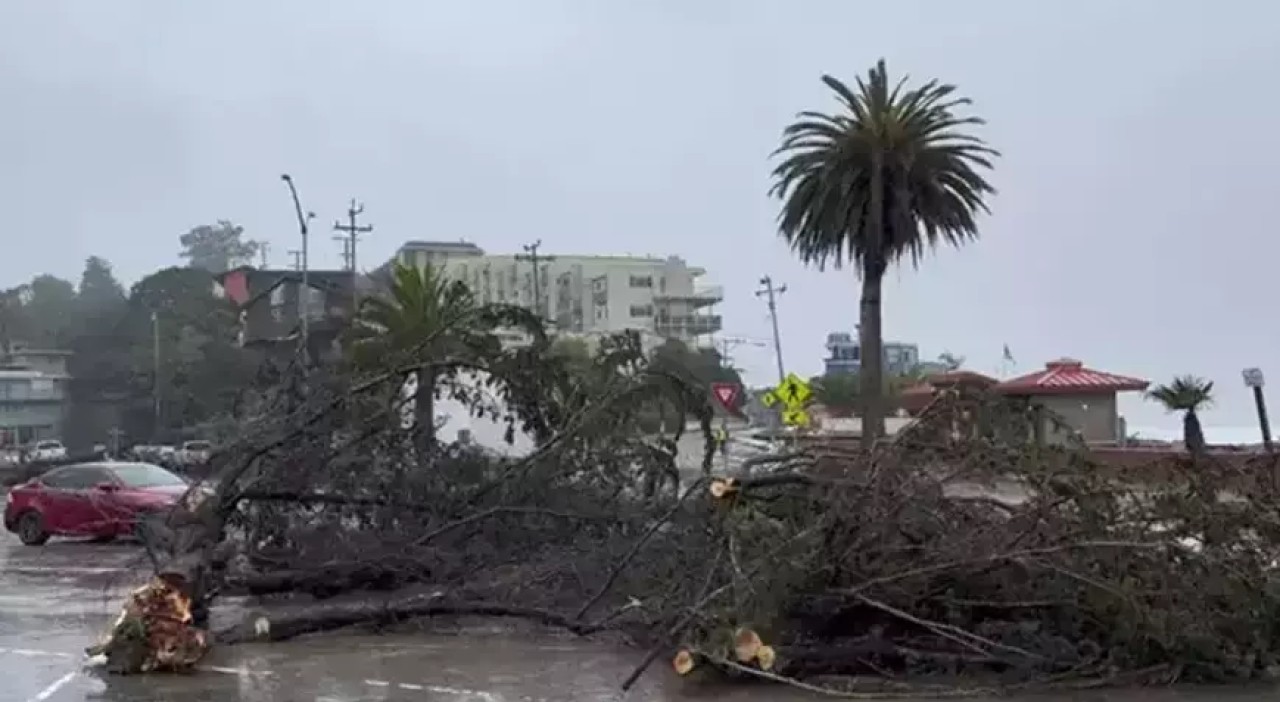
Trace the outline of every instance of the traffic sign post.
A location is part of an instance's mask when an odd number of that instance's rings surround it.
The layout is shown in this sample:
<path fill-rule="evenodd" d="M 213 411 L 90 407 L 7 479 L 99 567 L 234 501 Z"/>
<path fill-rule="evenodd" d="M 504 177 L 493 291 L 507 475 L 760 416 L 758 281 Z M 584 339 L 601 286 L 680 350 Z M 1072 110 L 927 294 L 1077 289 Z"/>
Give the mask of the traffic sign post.
<path fill-rule="evenodd" d="M 1267 410 L 1263 393 L 1264 381 L 1264 375 L 1260 368 L 1247 368 L 1242 371 L 1243 380 L 1246 386 L 1251 389 L 1254 398 L 1256 411 L 1260 427 L 1265 450 L 1269 453 L 1273 451 L 1273 443 Z"/>
<path fill-rule="evenodd" d="M 778 407 L 781 412 L 781 418 L 784 425 L 800 428 L 809 426 L 811 418 L 805 408 L 814 395 L 810 384 L 795 374 L 791 373 L 786 375 L 780 383 L 764 395 L 762 402 L 768 408 Z"/>
<path fill-rule="evenodd" d="M 741 387 L 735 383 L 721 382 L 711 383 L 711 390 L 713 395 L 723 408 L 731 413 L 736 413 L 738 401 L 741 394 Z"/>

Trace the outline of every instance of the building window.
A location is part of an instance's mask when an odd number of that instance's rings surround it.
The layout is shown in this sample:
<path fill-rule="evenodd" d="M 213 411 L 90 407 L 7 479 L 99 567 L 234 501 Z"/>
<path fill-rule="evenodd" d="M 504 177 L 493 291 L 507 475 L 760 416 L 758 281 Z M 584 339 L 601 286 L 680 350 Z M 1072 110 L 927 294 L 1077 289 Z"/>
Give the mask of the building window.
<path fill-rule="evenodd" d="M 607 278 L 603 276 L 599 277 L 593 278 L 592 283 L 592 291 L 599 293 L 607 291 Z"/>
<path fill-rule="evenodd" d="M 630 276 L 629 285 L 633 288 L 653 288 L 653 280 L 652 276 Z"/>
<path fill-rule="evenodd" d="M 652 305 L 632 305 L 630 308 L 630 317 L 653 317 L 654 309 Z"/>

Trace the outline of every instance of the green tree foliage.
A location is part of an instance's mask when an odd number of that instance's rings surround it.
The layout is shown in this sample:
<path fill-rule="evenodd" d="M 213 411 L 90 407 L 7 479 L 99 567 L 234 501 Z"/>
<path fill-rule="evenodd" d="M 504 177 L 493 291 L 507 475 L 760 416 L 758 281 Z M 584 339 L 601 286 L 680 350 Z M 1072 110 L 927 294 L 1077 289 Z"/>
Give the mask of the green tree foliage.
<path fill-rule="evenodd" d="M 1189 452 L 1195 455 L 1201 455 L 1208 449 L 1198 415 L 1199 411 L 1212 405 L 1214 383 L 1192 375 L 1185 375 L 1174 378 L 1172 382 L 1151 389 L 1148 393 L 1148 398 L 1161 404 L 1170 412 L 1183 412 L 1184 444 Z"/>
<path fill-rule="evenodd" d="M 860 404 L 860 380 L 858 375 L 853 373 L 835 373 L 816 377 L 810 380 L 816 401 L 831 410 L 841 413 L 850 413 L 856 411 Z"/>
<path fill-rule="evenodd" d="M 53 349 L 65 348 L 74 337 L 77 312 L 78 294 L 73 283 L 48 274 L 35 277 L 29 285 L 29 298 L 24 307 L 30 326 L 30 330 L 25 340 L 34 347 Z"/>
<path fill-rule="evenodd" d="M 68 364 L 70 374 L 68 419 L 64 440 L 73 448 L 85 449 L 95 443 L 105 441 L 109 431 L 121 424 L 120 407 L 129 398 L 132 382 L 130 375 L 130 340 L 128 330 L 124 325 L 127 302 L 123 287 L 114 276 L 110 263 L 101 257 L 94 256 L 87 259 L 77 291 L 76 332 L 69 349 L 73 352 Z"/>
<path fill-rule="evenodd" d="M 448 278 L 437 268 L 396 265 L 389 288 L 379 294 L 362 299 L 352 340 L 352 359 L 359 368 L 398 367 L 416 381 L 414 404 L 419 447 L 425 452 L 435 446 L 435 403 L 444 377 L 438 369 L 442 363 L 449 360 L 481 366 L 483 361 L 499 354 L 502 349 L 496 331 L 507 327 L 522 330 L 541 340 L 543 336 L 542 325 L 530 312 L 516 306 L 480 303 L 465 283 Z"/>
<path fill-rule="evenodd" d="M 856 83 L 856 91 L 830 75 L 821 78 L 841 103 L 838 113 L 804 112 L 784 131 L 771 192 L 783 201 L 779 222 L 780 233 L 805 264 L 853 266 L 862 279 L 860 324 L 863 355 L 864 441 L 870 443 L 883 434 L 886 409 L 883 392 L 881 293 L 883 279 L 889 267 L 904 258 L 917 264 L 928 250 L 940 244 L 960 245 L 977 236 L 977 216 L 986 210 L 985 199 L 994 190 L 983 177 L 996 153 L 967 131 L 983 121 L 957 113 L 970 102 L 957 96 L 955 87 L 931 80 L 915 87 L 890 79 L 883 59 Z"/>
<path fill-rule="evenodd" d="M 243 228 L 225 220 L 220 220 L 216 224 L 197 226 L 180 236 L 181 256 L 188 261 L 191 267 L 203 269 L 210 272 L 219 273 L 241 265 L 250 263 L 259 250 L 260 244 L 254 241 L 248 241 L 243 238 Z"/>
<path fill-rule="evenodd" d="M 126 428 L 131 435 L 175 435 L 218 420 L 234 411 L 250 388 L 257 362 L 236 344 L 238 320 L 232 305 L 212 294 L 213 279 L 206 270 L 171 266 L 141 279 L 131 290 L 125 325 L 129 340 L 129 372 L 131 387 Z M 161 402 L 161 425 L 155 425 L 154 399 L 158 390 Z"/>
<path fill-rule="evenodd" d="M 955 355 L 950 352 L 944 352 L 938 356 L 938 362 L 949 372 L 957 371 L 961 369 L 965 361 L 964 357 Z"/>

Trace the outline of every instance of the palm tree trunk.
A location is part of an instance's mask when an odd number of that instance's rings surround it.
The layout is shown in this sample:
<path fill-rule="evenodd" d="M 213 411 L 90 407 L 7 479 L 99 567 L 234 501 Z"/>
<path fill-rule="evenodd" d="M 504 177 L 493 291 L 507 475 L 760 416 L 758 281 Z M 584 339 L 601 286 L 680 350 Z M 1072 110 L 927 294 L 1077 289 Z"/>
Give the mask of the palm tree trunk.
<path fill-rule="evenodd" d="M 862 403 L 861 433 L 864 448 L 871 449 L 876 439 L 885 434 L 885 411 L 881 296 L 883 275 L 883 267 L 864 271 L 860 313 L 860 343 L 861 351 L 860 392 Z"/>
<path fill-rule="evenodd" d="M 878 240 L 865 255 L 862 273 L 863 286 L 860 308 L 860 344 L 862 357 L 860 376 L 860 385 L 863 407 L 861 430 L 863 447 L 869 450 L 884 433 L 884 391 L 881 304 L 882 283 L 885 267 L 881 254 L 884 247 L 877 245 L 889 238 L 886 230 L 883 155 L 877 150 L 873 155 L 873 168 L 870 180 L 869 226 Z"/>
<path fill-rule="evenodd" d="M 1203 456 L 1207 449 L 1206 442 L 1197 414 L 1194 410 L 1188 410 L 1184 415 L 1184 444 L 1189 453 L 1196 457 Z"/>
<path fill-rule="evenodd" d="M 414 400 L 416 432 L 419 452 L 423 457 L 434 447 L 435 441 L 434 389 L 436 382 L 435 374 L 428 368 L 419 368 Z"/>

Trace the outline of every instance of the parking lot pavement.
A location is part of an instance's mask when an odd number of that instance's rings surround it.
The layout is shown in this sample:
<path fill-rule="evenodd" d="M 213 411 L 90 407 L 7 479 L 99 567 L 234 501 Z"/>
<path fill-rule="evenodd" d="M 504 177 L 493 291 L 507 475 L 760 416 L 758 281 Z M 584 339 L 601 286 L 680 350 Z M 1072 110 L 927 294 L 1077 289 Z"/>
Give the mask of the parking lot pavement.
<path fill-rule="evenodd" d="M 102 545 L 54 540 L 42 547 L 24 547 L 10 534 L 0 532 L 0 702 L 215 702 L 344 702 L 426 700 L 437 702 L 524 702 L 616 699 L 618 683 L 635 663 L 635 654 L 581 642 L 517 640 L 487 629 L 476 635 L 430 635 L 364 636 L 337 634 L 278 644 L 214 648 L 198 672 L 188 675 L 105 676 L 85 667 L 84 648 L 103 636 L 129 591 L 149 577 L 142 549 L 129 543 Z M 645 682 L 632 699 L 660 699 Z"/>

